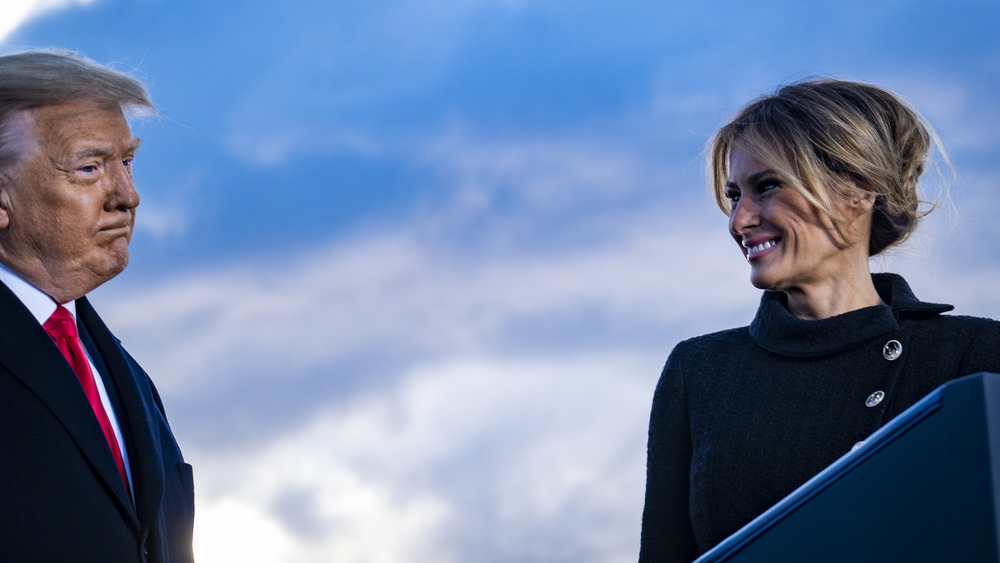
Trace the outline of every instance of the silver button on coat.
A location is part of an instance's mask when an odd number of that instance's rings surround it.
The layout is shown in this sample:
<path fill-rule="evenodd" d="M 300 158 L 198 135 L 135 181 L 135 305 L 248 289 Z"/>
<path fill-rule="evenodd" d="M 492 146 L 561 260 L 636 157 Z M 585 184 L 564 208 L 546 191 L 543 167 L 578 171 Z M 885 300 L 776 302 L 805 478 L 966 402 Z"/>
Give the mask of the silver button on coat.
<path fill-rule="evenodd" d="M 890 340 L 884 345 L 883 354 L 886 360 L 893 361 L 900 357 L 902 350 L 902 346 L 900 342 L 896 340 Z"/>
<path fill-rule="evenodd" d="M 874 392 L 866 399 L 865 404 L 868 407 L 874 407 L 881 403 L 884 398 L 885 394 L 883 391 L 879 390 Z"/>

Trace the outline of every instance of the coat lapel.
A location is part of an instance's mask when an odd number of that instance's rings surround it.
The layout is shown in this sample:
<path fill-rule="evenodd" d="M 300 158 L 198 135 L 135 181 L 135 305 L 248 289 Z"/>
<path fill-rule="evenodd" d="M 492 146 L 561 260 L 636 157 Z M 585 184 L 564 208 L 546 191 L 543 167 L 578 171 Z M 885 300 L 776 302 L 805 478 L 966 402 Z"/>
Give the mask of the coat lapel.
<path fill-rule="evenodd" d="M 32 391 L 62 425 L 108 489 L 112 491 L 124 514 L 132 514 L 131 504 L 102 431 L 74 372 L 46 332 L 21 302 L 4 284 L 0 283 L 0 324 L 0 364 Z"/>
<path fill-rule="evenodd" d="M 132 438 L 130 457 L 136 512 L 143 527 L 148 526 L 161 504 L 164 487 L 163 461 L 160 446 L 157 421 L 158 413 L 153 411 L 153 404 L 147 376 L 136 364 L 129 362 L 119 342 L 99 317 L 86 298 L 76 300 L 77 315 L 95 344 L 120 395 L 126 413 L 118 413 L 119 418 L 127 416 Z"/>

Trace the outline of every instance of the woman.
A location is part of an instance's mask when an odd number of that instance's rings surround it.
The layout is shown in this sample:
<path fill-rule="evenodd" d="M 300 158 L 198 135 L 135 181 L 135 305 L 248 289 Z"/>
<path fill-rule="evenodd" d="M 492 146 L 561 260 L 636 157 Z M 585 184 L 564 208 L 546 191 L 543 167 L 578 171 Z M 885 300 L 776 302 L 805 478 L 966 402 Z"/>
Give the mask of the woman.
<path fill-rule="evenodd" d="M 788 86 L 746 107 L 711 140 L 709 173 L 718 204 L 729 217 L 729 230 L 750 266 L 752 285 L 766 290 L 751 325 L 688 340 L 677 345 L 668 359 L 654 395 L 649 433 L 647 479 L 640 561 L 690 561 L 753 519 L 922 397 L 949 380 L 981 371 L 1000 372 L 1000 323 L 987 319 L 942 315 L 953 307 L 919 301 L 899 275 L 869 273 L 869 258 L 907 239 L 922 215 L 917 186 L 933 136 L 919 115 L 890 92 L 870 85 L 836 80 L 816 80 Z"/>

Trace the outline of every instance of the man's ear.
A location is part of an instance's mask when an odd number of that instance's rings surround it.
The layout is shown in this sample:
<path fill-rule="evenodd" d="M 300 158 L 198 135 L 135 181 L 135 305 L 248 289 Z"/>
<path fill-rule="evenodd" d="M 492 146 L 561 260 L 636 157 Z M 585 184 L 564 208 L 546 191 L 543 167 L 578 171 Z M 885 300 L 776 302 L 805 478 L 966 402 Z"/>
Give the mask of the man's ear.
<path fill-rule="evenodd" d="M 5 174 L 0 173 L 0 230 L 8 228 L 10 221 L 10 205 L 9 182 Z"/>

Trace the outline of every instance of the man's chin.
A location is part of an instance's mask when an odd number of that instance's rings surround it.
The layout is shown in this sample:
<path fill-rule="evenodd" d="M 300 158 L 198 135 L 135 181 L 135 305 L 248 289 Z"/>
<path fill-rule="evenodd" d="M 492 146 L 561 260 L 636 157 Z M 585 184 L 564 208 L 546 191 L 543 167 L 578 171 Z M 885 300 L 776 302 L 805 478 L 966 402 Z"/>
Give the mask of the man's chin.
<path fill-rule="evenodd" d="M 115 261 L 112 262 L 106 272 L 104 278 L 101 283 L 108 281 L 125 270 L 129 263 L 129 255 L 127 249 L 123 254 L 118 256 Z"/>
<path fill-rule="evenodd" d="M 91 274 L 90 279 L 85 284 L 81 284 L 81 290 L 83 285 L 90 286 L 85 293 L 90 291 L 109 281 L 124 271 L 129 263 L 129 254 L 126 246 L 124 251 L 117 251 L 108 256 L 101 266 L 90 270 Z"/>

